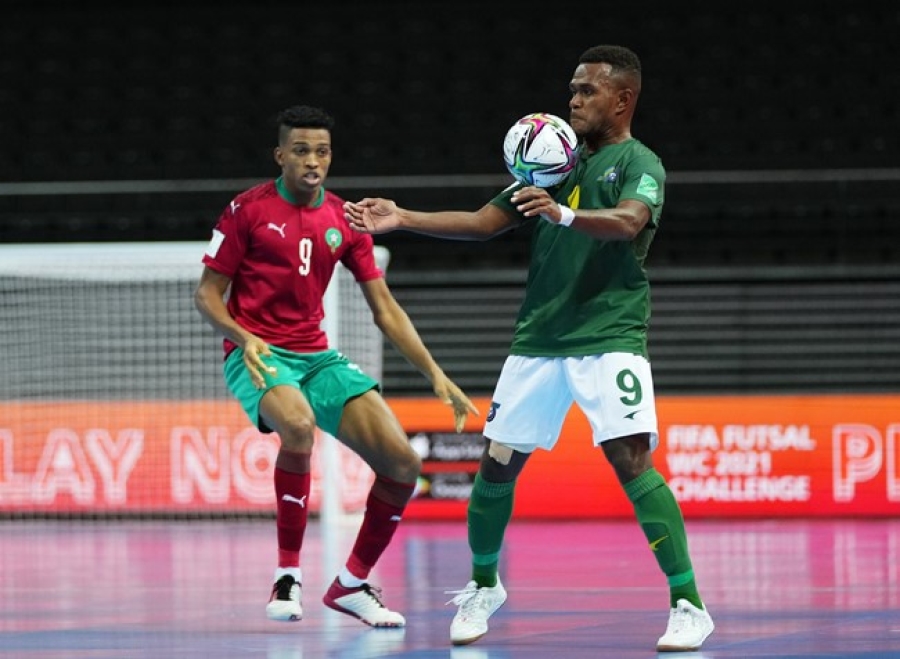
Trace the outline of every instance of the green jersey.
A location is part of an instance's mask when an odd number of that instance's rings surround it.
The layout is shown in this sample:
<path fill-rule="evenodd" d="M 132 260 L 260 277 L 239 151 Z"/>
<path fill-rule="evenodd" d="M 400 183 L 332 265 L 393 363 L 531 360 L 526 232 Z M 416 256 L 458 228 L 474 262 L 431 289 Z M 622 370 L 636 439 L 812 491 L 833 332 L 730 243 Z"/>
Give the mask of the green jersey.
<path fill-rule="evenodd" d="M 510 354 L 539 357 L 561 357 L 595 355 L 610 352 L 623 352 L 647 356 L 647 332 L 650 315 L 650 288 L 643 264 L 660 219 L 664 198 L 665 170 L 658 156 L 638 140 L 630 139 L 622 143 L 605 146 L 590 156 L 582 151 L 572 174 L 557 188 L 549 190 L 556 201 L 575 209 L 603 209 L 615 207 L 621 200 L 634 199 L 645 203 L 651 210 L 651 220 L 633 241 L 597 240 L 577 231 L 537 218 L 531 243 L 531 257 L 524 299 L 517 318 Z M 493 199 L 492 203 L 508 212 L 517 213 L 509 198 L 520 185 L 512 185 Z"/>

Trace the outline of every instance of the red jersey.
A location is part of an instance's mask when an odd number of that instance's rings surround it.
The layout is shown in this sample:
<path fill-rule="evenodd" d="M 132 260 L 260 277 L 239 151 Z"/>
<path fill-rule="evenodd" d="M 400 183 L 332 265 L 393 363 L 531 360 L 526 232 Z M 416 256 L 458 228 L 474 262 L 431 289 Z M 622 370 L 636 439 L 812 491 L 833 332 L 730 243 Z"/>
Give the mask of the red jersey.
<path fill-rule="evenodd" d="M 324 316 L 323 297 L 339 260 L 360 283 L 384 276 L 375 260 L 372 236 L 351 230 L 344 217 L 341 198 L 322 189 L 314 207 L 296 205 L 279 179 L 256 186 L 238 195 L 219 217 L 212 239 L 202 260 L 203 264 L 232 279 L 226 307 L 234 319 L 243 327 L 271 345 L 297 352 L 317 352 L 328 348 L 327 337 L 321 327 Z M 224 344 L 226 356 L 236 346 L 226 338 Z"/>

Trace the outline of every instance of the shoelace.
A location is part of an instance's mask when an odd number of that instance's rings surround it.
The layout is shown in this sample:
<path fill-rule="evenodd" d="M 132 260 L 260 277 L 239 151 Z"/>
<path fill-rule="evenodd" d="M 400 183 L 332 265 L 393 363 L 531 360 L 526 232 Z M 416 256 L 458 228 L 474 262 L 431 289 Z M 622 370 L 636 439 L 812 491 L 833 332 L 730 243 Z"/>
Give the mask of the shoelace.
<path fill-rule="evenodd" d="M 445 591 L 445 594 L 455 595 L 452 599 L 446 602 L 445 605 L 450 605 L 463 606 L 466 610 L 470 610 L 475 605 L 474 601 L 484 599 L 478 595 L 482 594 L 482 590 L 476 587 L 467 586 L 466 588 L 460 590 L 450 591 Z"/>
<path fill-rule="evenodd" d="M 291 600 L 291 590 L 295 585 L 300 586 L 296 579 L 288 575 L 286 575 L 274 583 L 276 584 L 272 589 L 275 594 L 275 599 L 284 600 Z"/>
<path fill-rule="evenodd" d="M 276 599 L 281 600 L 291 600 L 291 591 L 294 585 L 299 585 L 294 578 L 288 575 L 284 575 L 275 584 L 274 589 L 276 593 Z"/>
<path fill-rule="evenodd" d="M 371 597 L 380 608 L 385 608 L 381 598 L 382 596 L 382 589 L 378 587 L 371 585 L 365 582 L 361 587 L 362 591 Z"/>

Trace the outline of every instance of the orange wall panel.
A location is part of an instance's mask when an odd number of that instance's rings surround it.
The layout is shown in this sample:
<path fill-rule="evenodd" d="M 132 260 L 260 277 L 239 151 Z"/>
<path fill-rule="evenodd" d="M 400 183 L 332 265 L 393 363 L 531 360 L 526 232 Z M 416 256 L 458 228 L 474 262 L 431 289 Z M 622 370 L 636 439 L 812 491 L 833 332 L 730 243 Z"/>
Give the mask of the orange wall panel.
<path fill-rule="evenodd" d="M 233 401 L 69 401 L 0 403 L 0 511 L 21 513 L 110 512 L 222 512 L 273 511 L 274 497 L 271 473 L 278 448 L 278 436 L 256 432 Z M 666 476 L 686 516 L 891 516 L 900 514 L 900 395 L 847 395 L 843 396 L 737 396 L 661 397 L 658 401 L 660 445 L 653 458 L 658 469 Z M 589 426 L 580 411 L 572 409 L 555 450 L 538 452 L 530 461 L 516 488 L 517 517 L 623 517 L 633 513 L 601 451 L 592 445 Z M 420 485 L 406 518 L 461 519 L 482 446 L 483 416 L 470 418 L 462 435 L 453 433 L 451 409 L 434 399 L 388 399 L 425 465 Z M 340 446 L 343 505 L 346 510 L 361 510 L 373 475 L 358 458 Z M 318 449 L 313 456 L 312 510 L 317 511 L 321 498 L 322 472 Z M 484 415 L 491 401 L 484 398 L 474 401 Z"/>

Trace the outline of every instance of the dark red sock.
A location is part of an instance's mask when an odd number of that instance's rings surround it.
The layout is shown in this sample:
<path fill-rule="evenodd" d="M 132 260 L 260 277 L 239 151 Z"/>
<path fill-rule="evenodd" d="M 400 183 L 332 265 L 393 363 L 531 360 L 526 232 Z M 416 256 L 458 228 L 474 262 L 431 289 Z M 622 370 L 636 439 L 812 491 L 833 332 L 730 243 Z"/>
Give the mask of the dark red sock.
<path fill-rule="evenodd" d="M 300 553 L 308 518 L 308 504 L 311 480 L 310 469 L 310 454 L 292 452 L 281 449 L 276 459 L 274 474 L 274 480 L 277 503 L 276 519 L 278 542 L 278 567 L 299 567 Z"/>
<path fill-rule="evenodd" d="M 347 565 L 348 571 L 358 578 L 365 579 L 392 539 L 406 506 L 414 490 L 415 485 L 400 483 L 381 476 L 377 476 L 368 497 L 363 520 Z"/>

